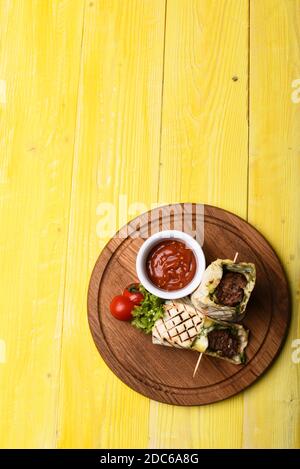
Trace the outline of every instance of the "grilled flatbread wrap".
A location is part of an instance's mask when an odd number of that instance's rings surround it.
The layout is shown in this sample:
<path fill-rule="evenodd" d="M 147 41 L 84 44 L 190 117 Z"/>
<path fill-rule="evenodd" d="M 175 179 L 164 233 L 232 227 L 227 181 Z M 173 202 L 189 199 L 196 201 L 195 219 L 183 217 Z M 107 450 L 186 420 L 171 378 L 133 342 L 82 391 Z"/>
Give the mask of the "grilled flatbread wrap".
<path fill-rule="evenodd" d="M 248 341 L 248 332 L 240 325 L 213 320 L 200 313 L 192 304 L 188 298 L 167 301 L 164 306 L 165 312 L 163 317 L 155 322 L 152 332 L 152 342 L 155 344 L 164 345 L 173 347 L 194 350 L 209 355 L 223 359 L 235 364 L 240 364 L 245 362 L 245 351 Z"/>
<path fill-rule="evenodd" d="M 200 285 L 192 295 L 191 300 L 194 306 L 202 313 L 212 318 L 227 321 L 238 321 L 242 320 L 245 314 L 245 310 L 256 281 L 256 271 L 254 263 L 235 263 L 231 260 L 227 259 L 217 259 L 208 266 L 205 271 Z M 226 299 L 226 288 L 225 281 L 226 277 L 234 288 L 234 274 L 236 274 L 237 280 L 240 284 L 235 287 L 232 291 L 236 296 L 231 296 L 232 301 L 230 301 L 230 290 L 228 296 L 228 284 L 227 287 L 227 302 Z M 224 286 L 224 292 L 220 291 Z M 224 303 L 221 302 L 223 297 Z"/>

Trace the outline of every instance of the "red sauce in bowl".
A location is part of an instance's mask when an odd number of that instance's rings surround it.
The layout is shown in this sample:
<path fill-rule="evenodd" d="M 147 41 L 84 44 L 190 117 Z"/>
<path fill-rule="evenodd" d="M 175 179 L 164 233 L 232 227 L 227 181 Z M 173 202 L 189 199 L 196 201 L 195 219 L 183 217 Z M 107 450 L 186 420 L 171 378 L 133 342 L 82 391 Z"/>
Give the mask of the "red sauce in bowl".
<path fill-rule="evenodd" d="M 152 248 L 147 258 L 146 267 L 148 276 L 154 285 L 163 290 L 170 291 L 181 289 L 190 283 L 194 277 L 196 270 L 196 260 L 193 251 L 182 242 L 177 240 L 171 240 L 167 239 L 160 242 Z"/>

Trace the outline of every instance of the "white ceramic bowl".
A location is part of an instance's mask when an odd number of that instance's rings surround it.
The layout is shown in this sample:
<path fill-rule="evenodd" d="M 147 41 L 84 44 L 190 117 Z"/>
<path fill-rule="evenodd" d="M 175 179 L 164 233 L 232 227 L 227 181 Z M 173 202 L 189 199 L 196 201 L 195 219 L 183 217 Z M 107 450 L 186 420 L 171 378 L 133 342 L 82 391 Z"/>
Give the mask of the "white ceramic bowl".
<path fill-rule="evenodd" d="M 176 299 L 181 298 L 190 294 L 199 286 L 206 266 L 205 257 L 202 249 L 198 242 L 191 236 L 181 231 L 175 230 L 166 230 L 157 233 L 149 237 L 140 248 L 136 260 L 136 267 L 137 275 L 142 285 L 151 293 L 163 299 Z M 170 291 L 163 290 L 155 286 L 150 280 L 147 274 L 146 265 L 146 261 L 149 253 L 154 246 L 164 239 L 175 239 L 184 242 L 186 246 L 192 250 L 196 259 L 196 271 L 193 280 L 183 288 L 178 290 Z"/>

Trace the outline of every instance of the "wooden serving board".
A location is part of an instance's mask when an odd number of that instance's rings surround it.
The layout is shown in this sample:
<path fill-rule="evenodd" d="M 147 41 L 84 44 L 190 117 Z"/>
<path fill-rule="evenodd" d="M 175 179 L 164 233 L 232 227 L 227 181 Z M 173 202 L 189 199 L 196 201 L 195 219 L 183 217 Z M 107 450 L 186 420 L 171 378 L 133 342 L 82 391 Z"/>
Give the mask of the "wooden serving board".
<path fill-rule="evenodd" d="M 88 295 L 88 318 L 93 338 L 100 354 L 112 371 L 124 382 L 133 389 L 152 399 L 170 404 L 183 405 L 201 405 L 219 401 L 234 395 L 243 390 L 256 381 L 275 359 L 285 339 L 290 319 L 290 300 L 288 284 L 283 269 L 277 256 L 269 244 L 259 232 L 245 221 L 231 213 L 215 207 L 190 204 L 177 204 L 172 206 L 171 227 L 169 217 L 165 217 L 161 209 L 156 209 L 137 218 L 119 232 L 105 247 L 97 261 L 91 277 Z M 118 321 L 110 314 L 109 305 L 112 298 L 117 294 L 121 294 L 126 285 L 137 279 L 135 267 L 136 255 L 150 228 L 154 231 L 177 228 L 184 216 L 184 230 L 195 234 L 195 227 L 204 227 L 204 241 L 203 248 L 207 265 L 217 258 L 233 258 L 236 251 L 240 252 L 238 261 L 247 261 L 255 263 L 257 271 L 257 279 L 255 287 L 247 307 L 247 313 L 243 323 L 250 331 L 247 353 L 247 363 L 243 365 L 234 365 L 219 359 L 203 355 L 196 377 L 192 377 L 194 368 L 198 358 L 198 352 L 175 349 L 152 344 L 151 336 L 147 336 L 126 322 Z"/>

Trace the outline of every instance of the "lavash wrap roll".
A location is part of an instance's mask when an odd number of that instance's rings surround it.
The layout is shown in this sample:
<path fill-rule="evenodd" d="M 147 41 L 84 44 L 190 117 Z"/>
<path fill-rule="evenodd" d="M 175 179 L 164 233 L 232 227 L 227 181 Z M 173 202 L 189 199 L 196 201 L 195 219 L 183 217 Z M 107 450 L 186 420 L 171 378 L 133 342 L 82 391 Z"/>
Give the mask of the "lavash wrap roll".
<path fill-rule="evenodd" d="M 188 297 L 177 300 L 170 300 L 165 303 L 164 308 L 165 311 L 164 316 L 156 321 L 152 330 L 152 340 L 153 344 L 161 345 L 195 351 L 225 360 L 238 365 L 244 363 L 246 359 L 245 350 L 248 343 L 248 332 L 242 325 L 213 320 L 200 313 L 192 304 Z M 208 335 L 212 330 L 227 330 L 238 340 L 238 347 L 236 353 L 231 357 L 223 356 L 221 351 L 210 350 Z"/>
<path fill-rule="evenodd" d="M 245 310 L 256 281 L 256 270 L 254 264 L 245 262 L 235 263 L 231 260 L 227 259 L 217 259 L 208 266 L 205 271 L 200 285 L 197 289 L 191 296 L 191 300 L 194 306 L 203 314 L 215 319 L 229 321 L 234 321 L 239 322 L 245 317 Z M 244 289 L 244 294 L 240 303 L 235 306 L 227 306 L 219 303 L 215 293 L 225 271 L 240 273 L 244 275 L 247 281 L 247 283 Z"/>
<path fill-rule="evenodd" d="M 227 361 L 237 365 L 246 363 L 246 357 L 245 350 L 248 344 L 249 331 L 244 328 L 241 324 L 237 324 L 230 322 L 220 321 L 205 317 L 197 339 L 193 344 L 192 349 L 199 352 L 210 356 L 219 358 Z M 222 352 L 210 349 L 208 337 L 209 333 L 215 330 L 222 331 L 228 331 L 237 339 L 238 343 L 238 348 L 236 352 L 232 357 L 222 356 Z"/>

